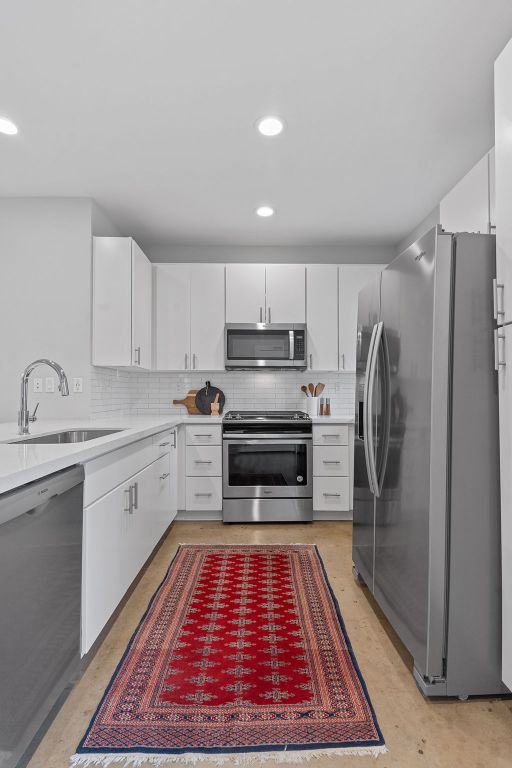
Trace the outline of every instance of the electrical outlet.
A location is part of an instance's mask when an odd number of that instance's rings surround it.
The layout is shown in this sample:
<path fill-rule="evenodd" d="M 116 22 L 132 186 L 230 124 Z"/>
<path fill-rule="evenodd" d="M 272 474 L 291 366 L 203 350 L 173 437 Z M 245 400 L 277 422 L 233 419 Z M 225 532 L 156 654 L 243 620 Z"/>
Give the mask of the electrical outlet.
<path fill-rule="evenodd" d="M 42 378 L 38 377 L 37 377 L 33 379 L 33 392 L 38 393 L 39 393 L 43 391 Z"/>
<path fill-rule="evenodd" d="M 77 378 L 73 378 L 73 392 L 76 393 L 82 393 L 83 391 L 83 378 L 81 377 L 75 377 Z"/>
<path fill-rule="evenodd" d="M 45 382 L 45 391 L 48 393 L 53 393 L 55 390 L 55 381 L 53 377 L 46 377 Z"/>

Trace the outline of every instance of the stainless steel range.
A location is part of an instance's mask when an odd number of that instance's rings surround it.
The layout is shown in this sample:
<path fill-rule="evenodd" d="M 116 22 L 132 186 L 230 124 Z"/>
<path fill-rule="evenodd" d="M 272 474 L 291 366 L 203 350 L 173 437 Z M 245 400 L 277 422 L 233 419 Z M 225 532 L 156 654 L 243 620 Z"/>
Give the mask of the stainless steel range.
<path fill-rule="evenodd" d="M 223 522 L 257 522 L 312 521 L 312 421 L 308 415 L 300 411 L 228 411 L 223 419 Z"/>

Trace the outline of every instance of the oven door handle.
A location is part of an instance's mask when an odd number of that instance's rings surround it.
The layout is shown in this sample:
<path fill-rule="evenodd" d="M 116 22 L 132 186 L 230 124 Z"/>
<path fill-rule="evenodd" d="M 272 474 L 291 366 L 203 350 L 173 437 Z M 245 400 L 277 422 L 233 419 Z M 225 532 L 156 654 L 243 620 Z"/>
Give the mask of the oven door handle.
<path fill-rule="evenodd" d="M 244 439 L 240 438 L 226 437 L 223 438 L 223 442 L 228 444 L 232 443 L 237 445 L 244 444 L 255 445 L 259 444 L 266 445 L 272 445 L 274 441 L 280 444 L 284 442 L 288 444 L 298 444 L 302 445 L 310 443 L 312 439 L 310 435 L 306 436 L 296 436 L 293 438 L 288 437 L 285 433 L 281 435 L 273 435 L 272 438 L 262 436 L 258 438 Z"/>

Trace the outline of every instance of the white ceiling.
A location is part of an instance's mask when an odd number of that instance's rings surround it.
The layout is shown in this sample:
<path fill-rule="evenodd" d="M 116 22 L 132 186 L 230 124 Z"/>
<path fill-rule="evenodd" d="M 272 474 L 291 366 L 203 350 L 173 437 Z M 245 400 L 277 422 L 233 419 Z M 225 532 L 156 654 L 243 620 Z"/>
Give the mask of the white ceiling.
<path fill-rule="evenodd" d="M 0 136 L 0 195 L 92 196 L 125 231 L 146 242 L 277 244 L 328 244 L 351 241 L 398 241 L 430 211 L 443 195 L 493 144 L 492 85 L 493 61 L 512 34 L 512 2 L 506 0 L 89 0 L 18 0 L 3 3 L 0 18 L 0 112 L 17 122 L 21 133 L 15 138 Z M 253 128 L 257 118 L 271 112 L 285 117 L 287 132 L 275 139 L 263 139 Z M 253 214 L 256 205 L 268 202 L 276 207 L 275 218 L 260 220 Z"/>

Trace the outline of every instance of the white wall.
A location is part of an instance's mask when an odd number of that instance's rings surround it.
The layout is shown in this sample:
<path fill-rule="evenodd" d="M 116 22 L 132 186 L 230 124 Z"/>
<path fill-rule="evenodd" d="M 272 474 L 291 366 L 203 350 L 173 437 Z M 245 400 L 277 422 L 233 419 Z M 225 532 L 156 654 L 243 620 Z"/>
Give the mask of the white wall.
<path fill-rule="evenodd" d="M 73 377 L 82 377 L 84 392 L 64 398 L 58 393 L 56 377 L 50 368 L 42 367 L 32 373 L 29 391 L 29 410 L 40 400 L 38 418 L 88 417 L 90 412 L 91 263 L 91 236 L 93 229 L 103 232 L 113 226 L 96 205 L 86 198 L 0 198 L 0 319 L 2 351 L 0 355 L 0 421 L 15 421 L 19 405 L 19 384 L 21 373 L 28 363 L 39 357 L 54 359 L 64 367 L 71 389 Z M 38 375 L 44 379 L 52 374 L 55 378 L 55 393 L 33 393 L 33 378 Z"/>
<path fill-rule="evenodd" d="M 139 243 L 152 262 L 204 262 L 281 263 L 389 263 L 395 254 L 394 246 L 377 244 L 353 244 L 330 246 L 232 246 L 174 245 Z"/>
<path fill-rule="evenodd" d="M 435 226 L 440 223 L 440 205 L 438 204 L 414 229 L 408 236 L 402 239 L 395 249 L 397 256 L 401 253 L 423 235 Z"/>

